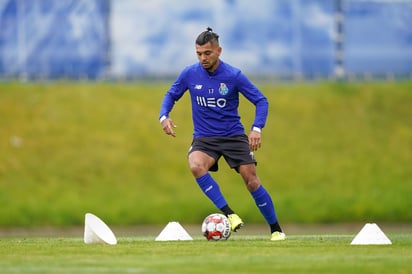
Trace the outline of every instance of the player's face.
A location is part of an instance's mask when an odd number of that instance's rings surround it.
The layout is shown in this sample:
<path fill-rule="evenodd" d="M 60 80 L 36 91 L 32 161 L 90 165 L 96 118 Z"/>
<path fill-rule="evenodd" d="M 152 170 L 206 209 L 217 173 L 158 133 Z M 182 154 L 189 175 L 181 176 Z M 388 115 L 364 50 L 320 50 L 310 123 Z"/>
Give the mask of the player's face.
<path fill-rule="evenodd" d="M 212 72 L 216 70 L 219 64 L 219 57 L 222 49 L 219 45 L 208 42 L 209 43 L 207 43 L 203 45 L 196 45 L 196 51 L 198 59 L 201 64 L 207 71 Z"/>

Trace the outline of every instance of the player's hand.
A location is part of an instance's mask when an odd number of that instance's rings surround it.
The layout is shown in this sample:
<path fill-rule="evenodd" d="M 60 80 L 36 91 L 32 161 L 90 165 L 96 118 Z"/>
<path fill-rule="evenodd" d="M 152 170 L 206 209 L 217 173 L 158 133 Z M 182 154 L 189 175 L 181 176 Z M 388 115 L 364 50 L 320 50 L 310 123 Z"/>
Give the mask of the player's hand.
<path fill-rule="evenodd" d="M 174 128 L 176 128 L 176 126 L 173 121 L 169 118 L 167 118 L 161 123 L 163 131 L 168 135 L 170 135 L 174 137 L 176 137 L 176 133 L 174 132 Z"/>
<path fill-rule="evenodd" d="M 261 133 L 260 133 L 256 131 L 251 131 L 249 135 L 249 146 L 251 151 L 255 151 L 259 149 L 261 146 Z"/>

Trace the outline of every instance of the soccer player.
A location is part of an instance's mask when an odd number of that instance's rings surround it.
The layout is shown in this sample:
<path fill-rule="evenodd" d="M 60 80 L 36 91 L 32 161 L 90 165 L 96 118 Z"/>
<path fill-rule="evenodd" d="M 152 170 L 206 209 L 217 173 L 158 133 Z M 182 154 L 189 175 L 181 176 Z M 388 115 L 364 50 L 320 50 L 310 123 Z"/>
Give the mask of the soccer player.
<path fill-rule="evenodd" d="M 192 110 L 192 118 L 194 127 L 193 140 L 188 153 L 188 160 L 190 169 L 196 181 L 203 192 L 229 219 L 232 231 L 236 231 L 243 226 L 243 222 L 228 204 L 218 184 L 208 171 L 218 171 L 218 161 L 223 156 L 229 166 L 237 171 L 242 177 L 258 208 L 270 227 L 272 241 L 285 240 L 285 235 L 280 227 L 271 197 L 258 178 L 256 171 L 256 161 L 253 154 L 261 145 L 261 133 L 266 122 L 268 110 L 268 100 L 257 87 L 238 69 L 220 60 L 222 49 L 219 44 L 219 36 L 209 28 L 204 32 L 200 33 L 195 42 L 195 46 L 198 62 L 185 68 L 166 93 L 162 101 L 159 119 L 165 133 L 175 137 L 175 125 L 169 115 L 174 105 L 186 91 L 190 91 Z M 244 127 L 241 123 L 238 111 L 240 93 L 256 106 L 254 122 L 250 132 L 247 136 Z"/>

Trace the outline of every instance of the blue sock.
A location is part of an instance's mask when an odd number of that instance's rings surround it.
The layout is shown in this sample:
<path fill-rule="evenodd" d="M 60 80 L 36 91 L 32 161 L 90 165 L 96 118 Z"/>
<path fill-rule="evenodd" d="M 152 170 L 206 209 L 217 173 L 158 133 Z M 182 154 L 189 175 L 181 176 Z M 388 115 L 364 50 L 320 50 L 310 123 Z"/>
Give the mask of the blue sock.
<path fill-rule="evenodd" d="M 195 179 L 202 190 L 206 195 L 215 205 L 218 209 L 220 209 L 227 205 L 227 203 L 220 190 L 219 186 L 209 173 L 207 173 L 201 177 Z"/>
<path fill-rule="evenodd" d="M 251 193 L 255 201 L 255 202 L 268 224 L 273 224 L 277 223 L 277 218 L 272 200 L 269 194 L 263 186 L 261 185 L 257 190 Z"/>

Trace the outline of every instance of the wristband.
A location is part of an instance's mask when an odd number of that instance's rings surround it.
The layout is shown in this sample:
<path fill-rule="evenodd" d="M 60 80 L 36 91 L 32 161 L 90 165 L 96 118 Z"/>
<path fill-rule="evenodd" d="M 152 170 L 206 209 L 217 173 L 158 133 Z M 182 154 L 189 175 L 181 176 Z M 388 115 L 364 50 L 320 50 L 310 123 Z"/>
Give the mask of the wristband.
<path fill-rule="evenodd" d="M 255 132 L 261 133 L 261 129 L 259 127 L 253 126 L 252 131 L 257 131 Z"/>
<path fill-rule="evenodd" d="M 161 123 L 165 120 L 167 119 L 166 115 L 164 115 L 160 117 L 159 122 Z"/>

